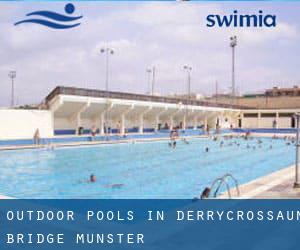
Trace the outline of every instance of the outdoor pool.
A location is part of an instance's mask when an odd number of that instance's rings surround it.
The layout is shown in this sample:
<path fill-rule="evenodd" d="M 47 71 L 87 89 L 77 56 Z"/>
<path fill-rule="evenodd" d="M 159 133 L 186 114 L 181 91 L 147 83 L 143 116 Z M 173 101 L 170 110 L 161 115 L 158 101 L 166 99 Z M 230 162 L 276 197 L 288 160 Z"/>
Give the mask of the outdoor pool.
<path fill-rule="evenodd" d="M 168 146 L 168 141 L 90 146 L 48 149 L 5 151 L 0 151 L 0 194 L 20 198 L 140 198 L 192 198 L 199 195 L 205 186 L 210 186 L 215 178 L 230 172 L 242 184 L 293 164 L 295 151 L 294 145 L 286 145 L 286 141 L 282 139 L 261 138 L 262 142 L 260 149 L 257 137 L 251 140 L 237 139 L 226 140 L 222 139 L 216 140 L 204 139 L 191 139 L 188 145 L 179 140 L 175 149 Z M 92 173 L 98 178 L 96 183 L 86 183 Z M 111 184 L 123 184 L 123 186 L 112 189 Z M 220 147 L 220 140 L 224 140 L 224 146 Z M 205 147 L 209 147 L 209 152 L 205 152 Z"/>

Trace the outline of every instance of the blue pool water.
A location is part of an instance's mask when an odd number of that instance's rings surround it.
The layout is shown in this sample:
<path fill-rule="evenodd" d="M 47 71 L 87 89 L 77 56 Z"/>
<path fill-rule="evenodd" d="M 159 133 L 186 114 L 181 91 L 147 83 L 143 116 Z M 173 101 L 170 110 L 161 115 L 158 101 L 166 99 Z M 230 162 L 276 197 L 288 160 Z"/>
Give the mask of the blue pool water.
<path fill-rule="evenodd" d="M 191 139 L 189 146 L 179 140 L 175 149 L 170 148 L 167 141 L 127 144 L 90 146 L 86 147 L 57 148 L 53 150 L 42 149 L 34 150 L 4 151 L 0 152 L 0 194 L 21 198 L 192 198 L 199 195 L 203 188 L 210 185 L 215 178 L 227 173 L 233 174 L 238 180 L 242 184 L 293 164 L 295 149 L 293 145 L 288 146 L 285 141 L 280 139 L 274 140 L 265 138 L 260 149 L 256 139 L 247 141 L 240 139 L 224 140 L 224 146 L 220 148 L 220 141 L 215 141 L 208 139 Z M 91 172 L 97 176 L 97 183 L 84 182 L 89 178 Z M 120 188 L 111 188 L 110 184 L 125 184 Z M 210 149 L 208 153 L 204 152 L 206 147 Z M 235 140 L 240 146 L 235 145 Z M 246 148 L 248 143 L 251 148 Z M 269 145 L 273 145 L 271 150 Z"/>

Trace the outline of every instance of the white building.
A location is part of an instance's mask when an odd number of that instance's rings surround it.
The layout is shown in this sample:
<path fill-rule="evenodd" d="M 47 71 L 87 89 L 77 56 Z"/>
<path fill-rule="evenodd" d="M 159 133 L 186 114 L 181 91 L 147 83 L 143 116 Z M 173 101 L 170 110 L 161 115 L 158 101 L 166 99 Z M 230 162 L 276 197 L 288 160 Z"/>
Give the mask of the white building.
<path fill-rule="evenodd" d="M 100 134 L 104 134 L 106 126 L 115 129 L 120 127 L 121 133 L 128 131 L 143 133 L 146 131 L 156 131 L 168 124 L 167 128 L 178 127 L 185 129 L 196 129 L 202 126 L 206 127 L 215 128 L 218 123 L 220 127 L 228 126 L 237 126 L 236 122 L 241 110 L 231 108 L 229 105 L 225 106 L 220 105 L 214 106 L 208 106 L 207 103 L 199 101 L 189 101 L 180 99 L 163 97 L 103 91 L 71 88 L 63 87 L 57 87 L 46 99 L 48 105 L 53 115 L 54 126 L 54 130 L 59 132 L 74 130 L 78 132 L 78 128 L 82 127 L 88 129 L 94 126 L 98 128 Z"/>
<path fill-rule="evenodd" d="M 92 127 L 96 128 L 98 134 L 104 134 L 109 131 L 113 133 L 144 133 L 153 132 L 165 128 L 179 127 L 183 129 L 204 129 L 208 127 L 214 130 L 217 126 L 223 128 L 291 128 L 295 127 L 295 122 L 293 116 L 295 112 L 300 112 L 300 109 L 280 109 L 276 110 L 264 109 L 257 110 L 233 105 L 210 104 L 204 101 L 194 100 L 185 100 L 174 98 L 115 92 L 109 92 L 76 88 L 64 87 L 57 87 L 46 97 L 46 101 L 47 110 L 38 110 L 0 109 L 0 140 L 33 138 L 35 131 L 39 129 L 41 138 L 50 138 L 54 136 L 59 136 L 74 135 L 78 134 L 81 127 L 86 133 L 90 133 Z"/>

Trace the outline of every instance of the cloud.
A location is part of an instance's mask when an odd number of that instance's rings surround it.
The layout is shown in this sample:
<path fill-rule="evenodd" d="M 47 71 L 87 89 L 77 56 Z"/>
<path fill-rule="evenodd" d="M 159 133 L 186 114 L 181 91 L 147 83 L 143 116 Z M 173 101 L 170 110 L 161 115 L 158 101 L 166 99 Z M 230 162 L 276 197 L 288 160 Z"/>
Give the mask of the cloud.
<path fill-rule="evenodd" d="M 115 54 L 110 57 L 109 74 L 110 90 L 144 93 L 148 90 L 146 67 L 156 66 L 157 72 L 155 89 L 163 94 L 186 92 L 185 80 L 186 74 L 182 68 L 186 64 L 192 65 L 192 90 L 206 94 L 213 94 L 215 81 L 218 80 L 220 88 L 224 91 L 228 91 L 231 77 L 231 51 L 229 47 L 229 37 L 234 34 L 238 36 L 237 59 L 237 83 L 243 91 L 251 91 L 269 86 L 274 82 L 298 82 L 299 78 L 296 53 L 300 48 L 299 41 L 299 19 L 298 15 L 288 16 L 290 9 L 300 9 L 300 5 L 296 3 L 284 8 L 264 4 L 269 11 L 278 13 L 278 25 L 275 29 L 235 28 L 207 28 L 205 20 L 209 13 L 232 13 L 233 9 L 232 5 L 223 3 L 135 3 L 116 4 L 82 3 L 76 4 L 78 13 L 83 14 L 82 25 L 74 29 L 62 31 L 52 30 L 33 25 L 13 26 L 16 17 L 21 18 L 29 11 L 42 8 L 59 11 L 63 10 L 63 3 L 30 3 L 32 5 L 0 4 L 1 9 L 9 10 L 9 14 L 0 16 L 0 81 L 4 89 L 0 94 L 0 105 L 5 105 L 9 103 L 10 84 L 7 74 L 10 69 L 17 69 L 17 94 L 19 103 L 39 102 L 55 85 L 64 85 L 105 89 L 105 56 L 99 52 L 104 45 L 115 49 Z M 246 4 L 240 11 L 249 11 Z"/>

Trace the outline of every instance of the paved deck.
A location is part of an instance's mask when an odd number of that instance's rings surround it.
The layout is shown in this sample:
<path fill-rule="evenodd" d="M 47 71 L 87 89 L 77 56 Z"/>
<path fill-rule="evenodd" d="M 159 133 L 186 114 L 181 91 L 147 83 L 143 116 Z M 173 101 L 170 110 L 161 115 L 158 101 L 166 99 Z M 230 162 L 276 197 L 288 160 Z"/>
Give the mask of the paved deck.
<path fill-rule="evenodd" d="M 293 188 L 295 173 L 295 166 L 290 166 L 290 167 L 277 171 L 271 174 L 267 175 L 245 184 L 240 186 L 240 191 L 241 195 L 238 197 L 233 197 L 240 199 L 300 199 L 300 188 L 297 189 Z M 219 197 L 220 199 L 228 198 L 228 194 L 224 194 Z M 236 192 L 235 188 L 230 192 L 234 195 Z"/>

